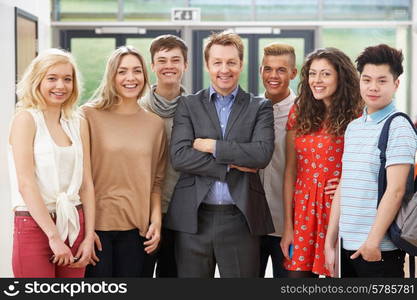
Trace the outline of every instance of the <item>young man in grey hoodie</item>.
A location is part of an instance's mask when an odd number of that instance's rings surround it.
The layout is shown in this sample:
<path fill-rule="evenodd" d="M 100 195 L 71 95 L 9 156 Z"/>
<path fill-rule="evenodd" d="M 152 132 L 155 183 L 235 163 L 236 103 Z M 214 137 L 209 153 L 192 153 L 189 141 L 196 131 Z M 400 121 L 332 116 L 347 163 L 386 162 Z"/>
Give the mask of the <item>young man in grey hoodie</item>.
<path fill-rule="evenodd" d="M 150 47 L 151 59 L 151 68 L 157 78 L 157 83 L 151 86 L 150 92 L 141 99 L 141 104 L 144 108 L 153 112 L 164 119 L 168 142 L 170 143 L 173 119 L 179 98 L 187 93 L 185 89 L 181 84 L 183 76 L 188 66 L 187 58 L 188 48 L 182 39 L 173 35 L 162 35 L 153 40 Z M 161 242 L 158 251 L 145 257 L 145 261 L 144 268 L 142 272 L 142 277 L 152 277 L 154 272 L 155 262 L 156 264 L 156 277 L 177 277 L 177 272 L 175 260 L 174 237 L 173 231 L 166 228 L 162 225 L 161 238 Z M 163 220 L 167 211 L 170 200 L 176 183 L 179 177 L 179 173 L 174 170 L 169 159 L 168 161 L 165 180 L 162 189 L 162 208 Z"/>

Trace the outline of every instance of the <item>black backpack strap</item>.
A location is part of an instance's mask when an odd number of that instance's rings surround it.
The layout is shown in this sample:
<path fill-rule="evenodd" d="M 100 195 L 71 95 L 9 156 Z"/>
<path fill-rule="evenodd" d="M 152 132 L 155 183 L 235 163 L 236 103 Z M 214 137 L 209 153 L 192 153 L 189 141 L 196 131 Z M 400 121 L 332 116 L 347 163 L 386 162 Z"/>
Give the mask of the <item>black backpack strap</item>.
<path fill-rule="evenodd" d="M 414 192 L 417 192 L 417 176 L 415 176 L 414 183 Z"/>
<path fill-rule="evenodd" d="M 378 143 L 378 147 L 380 151 L 380 167 L 378 177 L 378 199 L 377 206 L 378 206 L 385 192 L 387 183 L 386 176 L 386 171 L 385 167 L 386 163 L 386 152 L 390 125 L 393 119 L 398 116 L 401 116 L 408 120 L 417 135 L 416 129 L 413 123 L 407 114 L 401 112 L 397 112 L 388 117 L 388 118 L 385 122 L 383 127 L 381 131 L 380 137 Z M 416 190 L 417 187 L 417 181 L 414 181 L 414 186 Z"/>

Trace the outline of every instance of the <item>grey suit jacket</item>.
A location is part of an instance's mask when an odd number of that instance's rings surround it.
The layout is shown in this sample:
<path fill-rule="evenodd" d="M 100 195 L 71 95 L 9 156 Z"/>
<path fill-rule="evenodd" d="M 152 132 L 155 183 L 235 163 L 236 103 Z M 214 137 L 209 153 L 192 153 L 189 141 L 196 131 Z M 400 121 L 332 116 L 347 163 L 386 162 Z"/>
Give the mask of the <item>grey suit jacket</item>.
<path fill-rule="evenodd" d="M 174 119 L 170 150 L 171 161 L 174 169 L 182 173 L 177 183 L 164 221 L 167 228 L 178 231 L 190 233 L 198 233 L 198 209 L 213 183 L 217 180 L 227 182 L 231 195 L 237 206 L 244 215 L 246 219 L 250 230 L 253 235 L 262 235 L 274 232 L 271 215 L 258 174 L 243 172 L 233 169 L 227 170 L 229 164 L 259 169 L 265 168 L 271 160 L 274 148 L 273 108 L 270 101 L 245 92 L 239 87 L 228 121 L 224 138 L 223 138 L 214 102 L 209 100 L 209 89 L 202 90 L 195 94 L 182 97 L 179 102 Z M 209 153 L 204 153 L 193 149 L 193 141 L 197 138 L 209 138 L 217 140 L 216 145 L 216 157 Z"/>

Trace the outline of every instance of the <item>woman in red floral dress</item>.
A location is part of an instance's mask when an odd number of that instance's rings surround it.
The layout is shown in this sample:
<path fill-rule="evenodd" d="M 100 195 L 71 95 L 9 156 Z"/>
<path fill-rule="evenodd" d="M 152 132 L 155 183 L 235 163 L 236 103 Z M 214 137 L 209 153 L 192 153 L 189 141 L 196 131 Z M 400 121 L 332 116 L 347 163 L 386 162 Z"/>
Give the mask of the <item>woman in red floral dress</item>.
<path fill-rule="evenodd" d="M 316 277 L 320 275 L 329 275 L 324 263 L 324 245 L 332 199 L 341 174 L 341 161 L 343 150 L 343 136 L 348 123 L 359 116 L 363 106 L 359 91 L 359 83 L 357 73 L 350 59 L 340 50 L 333 48 L 326 48 L 316 50 L 308 55 L 301 72 L 301 81 L 299 87 L 299 94 L 290 112 L 287 127 L 286 150 L 286 161 L 284 185 L 284 233 L 280 243 L 285 258 L 284 265 L 288 272 L 288 277 Z M 292 248 L 291 258 L 289 251 L 290 244 Z"/>

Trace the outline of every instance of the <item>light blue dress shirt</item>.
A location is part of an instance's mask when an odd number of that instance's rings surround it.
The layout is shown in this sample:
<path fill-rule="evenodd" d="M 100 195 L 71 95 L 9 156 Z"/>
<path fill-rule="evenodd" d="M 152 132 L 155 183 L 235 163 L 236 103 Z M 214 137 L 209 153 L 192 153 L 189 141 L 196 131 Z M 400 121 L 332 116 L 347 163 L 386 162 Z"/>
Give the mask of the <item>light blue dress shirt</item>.
<path fill-rule="evenodd" d="M 223 137 L 224 137 L 227 124 L 232 108 L 234 102 L 238 91 L 238 86 L 230 95 L 223 96 L 217 93 L 211 85 L 210 88 L 210 97 L 210 101 L 214 101 Z M 222 205 L 231 204 L 235 204 L 234 200 L 233 200 L 226 182 L 215 181 L 208 193 L 203 202 L 207 204 Z M 213 155 L 215 156 L 215 152 Z"/>

